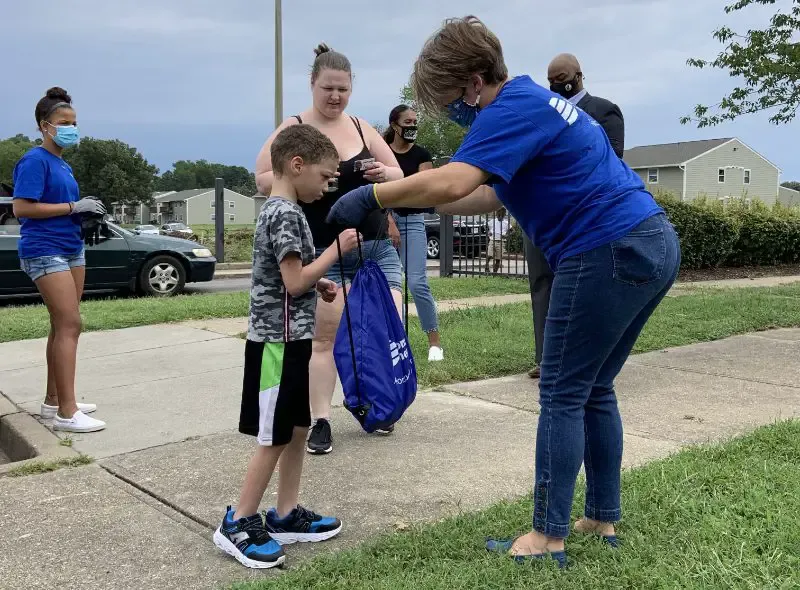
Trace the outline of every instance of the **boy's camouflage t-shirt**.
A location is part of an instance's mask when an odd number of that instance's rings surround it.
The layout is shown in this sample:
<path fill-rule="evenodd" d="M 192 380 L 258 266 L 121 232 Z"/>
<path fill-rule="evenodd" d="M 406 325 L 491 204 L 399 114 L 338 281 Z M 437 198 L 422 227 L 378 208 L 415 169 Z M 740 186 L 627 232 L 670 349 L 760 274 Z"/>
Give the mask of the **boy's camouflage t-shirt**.
<path fill-rule="evenodd" d="M 270 197 L 263 206 L 258 217 L 254 238 L 252 278 L 251 282 L 248 339 L 257 342 L 280 342 L 313 338 L 315 323 L 316 292 L 313 288 L 301 296 L 293 297 L 288 294 L 282 279 L 279 264 L 290 252 L 299 255 L 304 267 L 314 261 L 315 253 L 311 231 L 301 208 L 296 204 L 281 198 Z"/>

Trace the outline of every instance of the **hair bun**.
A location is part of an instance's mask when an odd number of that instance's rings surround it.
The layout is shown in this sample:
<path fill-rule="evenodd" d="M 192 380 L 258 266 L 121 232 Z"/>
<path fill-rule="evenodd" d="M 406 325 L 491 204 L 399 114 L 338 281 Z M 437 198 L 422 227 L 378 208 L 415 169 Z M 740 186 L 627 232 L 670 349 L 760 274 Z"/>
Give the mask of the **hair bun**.
<path fill-rule="evenodd" d="M 58 87 L 52 87 L 46 91 L 46 98 L 56 99 L 71 104 L 72 100 L 70 96 L 67 91 L 62 88 Z"/>
<path fill-rule="evenodd" d="M 315 56 L 319 57 L 321 55 L 325 53 L 331 52 L 332 50 L 328 45 L 324 43 L 320 43 L 314 50 Z"/>

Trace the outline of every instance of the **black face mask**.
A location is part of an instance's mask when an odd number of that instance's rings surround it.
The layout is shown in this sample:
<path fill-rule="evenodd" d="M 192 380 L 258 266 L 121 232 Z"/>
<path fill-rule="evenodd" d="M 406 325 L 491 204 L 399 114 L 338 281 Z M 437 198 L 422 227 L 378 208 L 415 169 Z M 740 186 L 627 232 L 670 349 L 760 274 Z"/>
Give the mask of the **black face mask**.
<path fill-rule="evenodd" d="M 565 82 L 553 83 L 549 86 L 551 91 L 560 95 L 563 97 L 568 99 L 579 93 L 579 78 L 577 75 L 573 80 Z"/>
<path fill-rule="evenodd" d="M 399 126 L 401 130 L 400 137 L 407 142 L 412 143 L 416 140 L 418 130 L 418 126 Z"/>

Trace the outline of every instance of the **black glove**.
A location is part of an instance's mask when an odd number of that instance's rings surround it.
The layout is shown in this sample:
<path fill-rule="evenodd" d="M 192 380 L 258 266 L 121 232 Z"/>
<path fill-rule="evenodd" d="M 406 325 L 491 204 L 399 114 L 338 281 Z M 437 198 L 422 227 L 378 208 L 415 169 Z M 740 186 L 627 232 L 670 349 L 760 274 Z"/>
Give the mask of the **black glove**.
<path fill-rule="evenodd" d="M 87 246 L 97 245 L 100 241 L 101 235 L 107 231 L 107 226 L 104 214 L 87 213 L 81 215 L 81 237 Z"/>

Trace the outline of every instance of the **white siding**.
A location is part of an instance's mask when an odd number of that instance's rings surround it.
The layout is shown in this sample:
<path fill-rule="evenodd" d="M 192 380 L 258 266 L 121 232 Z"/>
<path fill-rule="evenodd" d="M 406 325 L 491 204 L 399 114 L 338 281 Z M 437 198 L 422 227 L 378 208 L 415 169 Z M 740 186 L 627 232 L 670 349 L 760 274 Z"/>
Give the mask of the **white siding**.
<path fill-rule="evenodd" d="M 691 200 L 704 195 L 710 199 L 722 198 L 726 197 L 758 199 L 768 205 L 774 204 L 777 198 L 779 170 L 754 151 L 737 140 L 733 140 L 702 155 L 686 164 L 686 200 Z M 718 182 L 719 169 L 725 169 L 724 182 Z M 750 184 L 744 184 L 745 169 L 750 171 Z"/>
<path fill-rule="evenodd" d="M 800 206 L 800 192 L 789 188 L 781 186 L 779 189 L 778 197 L 778 201 L 784 205 L 793 206 Z"/>

